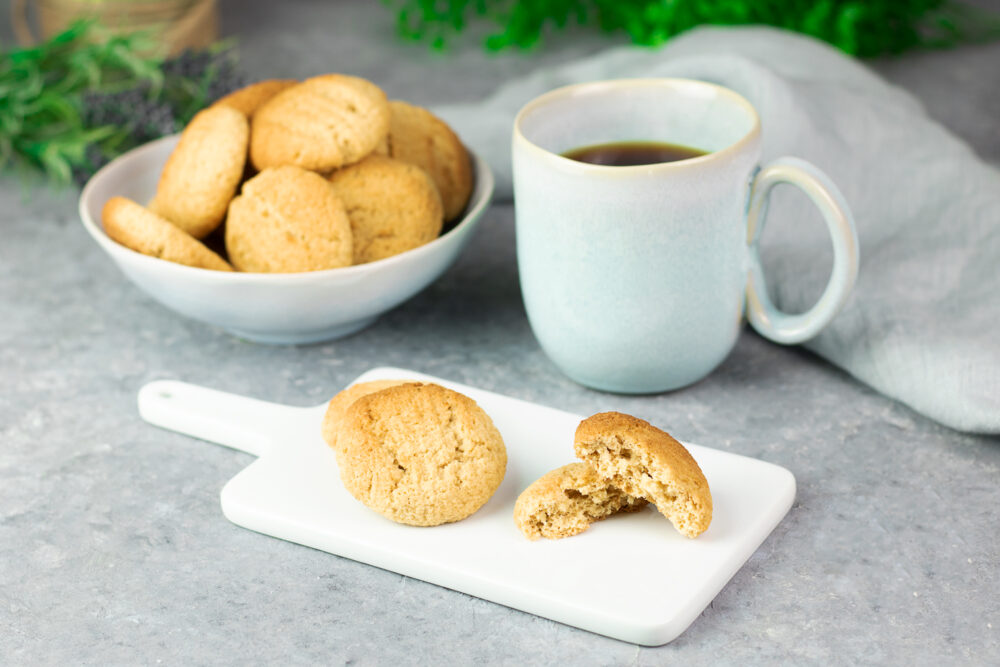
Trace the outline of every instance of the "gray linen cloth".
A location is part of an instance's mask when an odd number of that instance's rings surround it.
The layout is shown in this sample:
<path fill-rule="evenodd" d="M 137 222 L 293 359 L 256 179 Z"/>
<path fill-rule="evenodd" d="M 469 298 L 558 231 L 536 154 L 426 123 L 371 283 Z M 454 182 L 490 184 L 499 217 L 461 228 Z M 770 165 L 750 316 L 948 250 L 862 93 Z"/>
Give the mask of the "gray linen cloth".
<path fill-rule="evenodd" d="M 524 102 L 554 87 L 591 80 L 644 77 L 690 77 L 714 82 L 738 91 L 755 105 L 763 121 L 763 160 L 791 154 L 815 163 L 839 185 L 854 211 L 861 245 L 861 273 L 852 299 L 829 327 L 805 346 L 881 392 L 950 427 L 970 432 L 1000 433 L 1000 171 L 980 160 L 967 145 L 929 118 L 914 97 L 890 85 L 856 61 L 817 40 L 774 29 L 750 28 L 703 28 L 681 35 L 659 50 L 620 47 L 571 64 L 540 70 L 511 82 L 482 102 L 434 109 L 496 170 L 500 201 L 511 197 L 510 141 L 513 118 Z M 800 313 L 814 302 L 828 279 L 830 262 L 829 240 L 809 202 L 789 188 L 778 188 L 773 195 L 766 226 L 763 255 L 773 300 L 783 310 Z"/>

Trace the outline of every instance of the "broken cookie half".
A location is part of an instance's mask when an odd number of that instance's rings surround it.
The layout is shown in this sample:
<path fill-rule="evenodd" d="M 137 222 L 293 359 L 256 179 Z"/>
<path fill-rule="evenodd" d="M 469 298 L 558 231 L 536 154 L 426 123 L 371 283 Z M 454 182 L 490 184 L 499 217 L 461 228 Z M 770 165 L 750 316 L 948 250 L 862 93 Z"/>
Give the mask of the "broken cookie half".
<path fill-rule="evenodd" d="M 629 494 L 652 502 L 680 533 L 690 538 L 695 538 L 707 529 L 712 519 L 713 505 L 708 483 L 701 469 L 685 447 L 666 432 L 641 419 L 617 412 L 608 412 L 594 415 L 582 421 L 576 432 L 574 447 L 576 455 L 594 469 L 601 479 Z"/>
<path fill-rule="evenodd" d="M 555 539 L 576 535 L 586 530 L 590 524 L 617 513 L 637 510 L 652 502 L 683 536 L 694 538 L 704 532 L 711 522 L 713 511 L 712 497 L 706 478 L 697 463 L 684 446 L 667 433 L 638 418 L 618 412 L 608 412 L 594 415 L 582 421 L 575 434 L 574 450 L 581 463 L 573 463 L 551 471 L 534 482 L 518 497 L 514 512 L 515 524 L 531 540 L 543 537 Z"/>
<path fill-rule="evenodd" d="M 647 501 L 627 494 L 618 488 L 604 481 L 590 465 L 578 462 L 563 466 L 549 472 L 534 482 L 518 497 L 514 512 L 515 523 L 525 536 L 533 540 L 543 537 L 553 539 L 568 537 L 584 532 L 590 524 L 617 513 L 636 511 L 645 506 Z"/>

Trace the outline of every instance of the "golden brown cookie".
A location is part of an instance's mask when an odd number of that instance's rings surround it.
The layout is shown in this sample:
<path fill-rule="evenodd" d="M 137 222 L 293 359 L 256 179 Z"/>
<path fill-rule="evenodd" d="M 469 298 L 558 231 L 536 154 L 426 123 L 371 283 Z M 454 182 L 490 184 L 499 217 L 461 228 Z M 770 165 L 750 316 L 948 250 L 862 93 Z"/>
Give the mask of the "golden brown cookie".
<path fill-rule="evenodd" d="M 348 409 L 338 439 L 338 446 L 342 449 L 340 475 L 346 489 L 366 506 L 396 522 L 419 526 L 432 526 L 464 519 L 484 505 L 500 485 L 504 477 L 507 457 L 502 437 L 487 414 L 469 397 L 433 384 L 411 383 L 387 388 L 359 398 Z"/>
<path fill-rule="evenodd" d="M 360 397 L 376 392 L 389 387 L 407 383 L 407 380 L 376 380 L 352 385 L 338 393 L 330 402 L 324 417 L 321 429 L 324 439 L 337 455 L 339 463 L 340 457 L 340 450 L 337 444 L 337 438 L 348 408 Z"/>
<path fill-rule="evenodd" d="M 439 191 L 443 203 L 445 220 L 452 220 L 461 214 L 466 207 L 473 188 L 473 176 L 470 158 L 463 144 L 447 124 L 426 109 L 396 100 L 389 102 L 391 114 L 388 143 L 388 150 L 391 157 L 419 166 L 429 174 Z"/>
<path fill-rule="evenodd" d="M 242 177 L 246 158 L 249 132 L 247 118 L 240 112 L 224 105 L 203 110 L 194 116 L 182 133 L 180 140 L 168 159 L 161 174 L 156 194 L 149 208 L 198 239 L 205 237 L 221 223 Z"/>
<path fill-rule="evenodd" d="M 516 501 L 514 512 L 515 523 L 524 535 L 533 541 L 542 538 L 557 539 L 576 535 L 586 530 L 590 524 L 617 513 L 637 511 L 647 504 L 646 500 L 633 497 L 602 479 L 590 465 L 577 462 L 560 467 L 542 476 L 523 491 Z"/>
<path fill-rule="evenodd" d="M 428 243 L 439 236 L 442 226 L 442 208 L 439 195 L 428 175 L 416 166 L 374 153 L 357 164 L 336 171 L 329 177 L 334 190 L 344 203 L 351 225 L 354 242 L 353 263 L 360 264 L 386 258 Z"/>
<path fill-rule="evenodd" d="M 594 415 L 582 421 L 576 431 L 574 447 L 577 457 L 592 466 L 601 477 L 630 495 L 644 498 L 655 504 L 659 511 L 667 517 L 679 532 L 690 538 L 696 537 L 707 529 L 712 519 L 712 498 L 707 480 L 698 465 L 684 446 L 667 433 L 638 418 L 617 412 L 608 412 Z"/>
<path fill-rule="evenodd" d="M 371 82 L 360 78 L 338 74 L 329 74 L 308 79 L 279 93 L 262 105 L 255 113 L 250 144 L 251 161 L 259 169 L 289 164 L 316 171 L 324 172 L 357 162 L 372 152 L 388 133 L 390 112 L 385 94 Z"/>
<path fill-rule="evenodd" d="M 250 119 L 256 110 L 278 93 L 292 86 L 297 85 L 299 81 L 292 79 L 268 79 L 246 86 L 227 95 L 217 100 L 214 105 L 228 106 L 241 112 Z"/>
<path fill-rule="evenodd" d="M 235 198 L 230 205 L 225 231 L 227 252 L 234 267 L 242 271 L 282 273 L 302 272 L 349 266 L 352 258 L 352 239 L 349 219 L 342 203 L 327 180 L 316 174 L 291 165 L 265 170 L 245 183 L 241 195 Z"/>
<path fill-rule="evenodd" d="M 103 208 L 102 215 L 103 226 L 108 236 L 117 242 L 137 252 L 169 261 L 194 267 L 223 271 L 233 271 L 230 265 L 200 242 L 168 221 L 135 202 L 123 197 L 113 197 L 107 201 Z"/>

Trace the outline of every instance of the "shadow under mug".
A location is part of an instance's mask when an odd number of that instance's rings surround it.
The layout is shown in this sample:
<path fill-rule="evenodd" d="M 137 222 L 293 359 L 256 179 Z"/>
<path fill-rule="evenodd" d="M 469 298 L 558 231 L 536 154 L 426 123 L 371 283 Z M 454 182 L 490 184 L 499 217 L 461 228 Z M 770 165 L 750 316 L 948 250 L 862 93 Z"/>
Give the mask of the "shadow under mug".
<path fill-rule="evenodd" d="M 816 167 L 798 158 L 782 157 L 761 167 L 760 117 L 748 101 L 731 90 L 706 82 L 682 79 L 627 79 L 579 84 L 553 90 L 526 104 L 515 120 L 512 145 L 517 254 L 522 293 L 532 330 L 546 354 L 572 379 L 589 387 L 621 393 L 651 393 L 679 388 L 703 378 L 722 362 L 736 343 L 744 312 L 753 327 L 766 338 L 789 345 L 812 338 L 841 310 L 853 287 L 858 271 L 858 240 L 848 205 L 835 185 Z M 777 310 L 769 299 L 757 248 L 770 189 L 781 182 L 799 187 L 819 209 L 827 223 L 834 250 L 833 270 L 822 296 L 808 312 L 791 315 Z M 708 154 L 674 162 L 633 166 L 594 165 L 569 159 L 560 154 L 578 147 L 622 141 L 655 141 L 694 147 Z"/>

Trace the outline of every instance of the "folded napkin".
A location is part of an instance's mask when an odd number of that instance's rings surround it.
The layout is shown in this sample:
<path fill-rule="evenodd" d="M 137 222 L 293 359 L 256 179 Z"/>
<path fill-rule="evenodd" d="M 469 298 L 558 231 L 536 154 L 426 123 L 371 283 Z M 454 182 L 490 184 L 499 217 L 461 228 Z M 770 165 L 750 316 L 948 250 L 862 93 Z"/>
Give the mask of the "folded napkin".
<path fill-rule="evenodd" d="M 952 428 L 971 432 L 1000 433 L 1000 171 L 978 159 L 968 146 L 929 118 L 914 97 L 888 84 L 853 59 L 814 39 L 770 28 L 703 28 L 684 34 L 658 50 L 620 47 L 568 65 L 540 70 L 506 85 L 483 102 L 434 109 L 497 171 L 499 199 L 511 197 L 510 140 L 513 116 L 526 101 L 554 87 L 591 80 L 642 77 L 686 77 L 711 81 L 736 90 L 753 102 L 762 117 L 764 161 L 786 154 L 808 159 L 827 173 L 841 188 L 855 214 L 861 246 L 861 270 L 853 298 L 830 326 L 805 346 L 883 393 Z M 806 198 L 781 187 L 773 193 L 764 239 L 764 261 L 774 302 L 785 311 L 802 312 L 814 302 L 828 279 L 831 253 L 826 233 Z"/>

